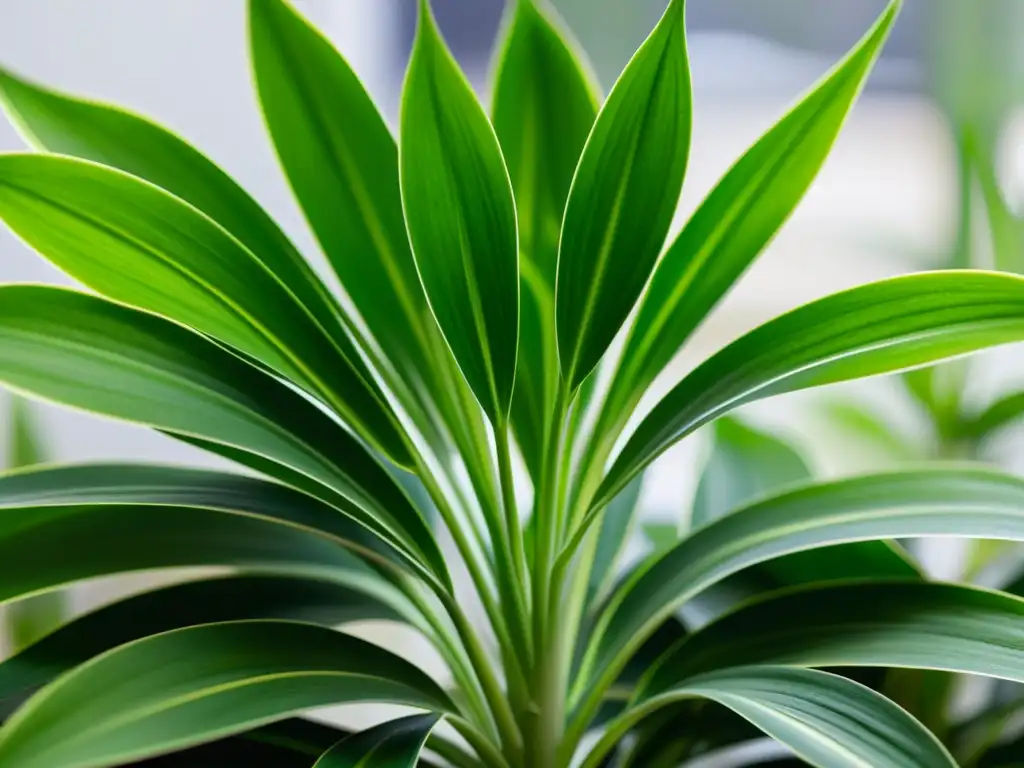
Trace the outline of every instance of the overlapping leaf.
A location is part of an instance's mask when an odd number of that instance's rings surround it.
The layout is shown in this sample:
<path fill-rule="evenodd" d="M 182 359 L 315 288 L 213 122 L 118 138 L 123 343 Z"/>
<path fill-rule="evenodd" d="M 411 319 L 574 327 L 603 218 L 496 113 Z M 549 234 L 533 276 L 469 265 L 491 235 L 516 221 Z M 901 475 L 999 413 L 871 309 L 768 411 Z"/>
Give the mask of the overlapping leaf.
<path fill-rule="evenodd" d="M 336 744 L 318 760 L 313 768 L 416 768 L 424 743 L 439 720 L 439 716 L 434 714 L 411 716 L 388 722 L 374 728 L 353 735 Z"/>
<path fill-rule="evenodd" d="M 421 2 L 419 26 L 404 88 L 401 115 L 400 178 L 406 222 L 416 264 L 427 298 L 454 356 L 481 406 L 494 424 L 503 423 L 508 414 L 515 374 L 519 321 L 519 258 L 515 206 L 510 182 L 495 133 L 469 85 L 441 37 L 426 2 Z"/>
<path fill-rule="evenodd" d="M 838 66 L 734 165 L 699 207 L 657 267 L 633 325 L 609 397 L 609 408 L 622 411 L 612 418 L 624 419 L 646 388 L 770 240 L 796 207 L 824 162 L 896 18 L 899 2 L 892 2 L 874 27 Z"/>
<path fill-rule="evenodd" d="M 17 389 L 78 408 L 224 444 L 312 480 L 320 495 L 375 533 L 410 552 L 443 579 L 446 570 L 431 531 L 392 478 L 353 437 L 301 395 L 200 336 L 163 319 L 72 291 L 38 286 L 9 286 L 0 288 L 0 381 Z"/>
<path fill-rule="evenodd" d="M 670 446 L 705 423 L 742 404 L 781 393 L 908 368 L 1024 338 L 1024 280 L 1012 275 L 974 271 L 951 271 L 903 276 L 850 289 L 802 306 L 755 329 L 709 358 L 667 394 L 635 430 L 606 476 L 597 497 L 597 505 L 608 500 L 638 472 Z"/>
<path fill-rule="evenodd" d="M 566 207 L 559 248 L 556 301 L 557 334 L 562 374 L 570 390 L 575 390 L 597 364 L 642 291 L 662 247 L 678 201 L 688 156 L 691 125 L 691 92 L 684 32 L 684 1 L 672 0 L 657 27 L 633 58 L 610 93 L 589 136 L 573 180 Z"/>
<path fill-rule="evenodd" d="M 0 729 L 0 762 L 27 768 L 91 768 L 114 765 L 239 732 L 301 710 L 338 703 L 383 701 L 445 711 L 453 709 L 449 698 L 428 676 L 401 658 L 370 643 L 320 626 L 280 621 L 244 621 L 190 627 L 139 640 L 102 655 L 64 675 L 38 693 Z"/>

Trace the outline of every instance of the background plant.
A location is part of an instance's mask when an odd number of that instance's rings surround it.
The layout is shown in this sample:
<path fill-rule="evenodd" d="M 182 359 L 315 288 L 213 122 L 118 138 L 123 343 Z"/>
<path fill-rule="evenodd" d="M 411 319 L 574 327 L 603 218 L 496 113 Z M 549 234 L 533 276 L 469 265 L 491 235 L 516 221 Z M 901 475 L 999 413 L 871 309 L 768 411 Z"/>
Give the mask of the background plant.
<path fill-rule="evenodd" d="M 1024 608 L 1013 596 L 926 582 L 888 538 L 934 535 L 1021 539 L 1024 483 L 973 467 L 894 473 L 789 488 L 708 522 L 659 555 L 620 574 L 615 549 L 643 471 L 671 445 L 742 404 L 783 392 L 910 368 L 1024 336 L 1024 281 L 998 272 L 932 272 L 866 285 L 805 305 L 744 335 L 684 376 L 647 414 L 637 409 L 653 382 L 783 223 L 819 170 L 897 14 L 894 2 L 853 51 L 734 165 L 666 248 L 689 152 L 691 98 L 681 0 L 674 0 L 602 105 L 579 58 L 544 8 L 516 2 L 500 53 L 489 119 L 441 40 L 425 1 L 405 88 L 397 145 L 355 75 L 318 32 L 280 0 L 251 0 L 249 28 L 256 87 L 280 162 L 344 293 L 333 293 L 253 200 L 199 152 L 148 120 L 113 107 L 69 98 L 4 73 L 0 82 L 8 112 L 40 153 L 0 156 L 0 216 L 18 235 L 91 292 L 21 285 L 0 287 L 0 381 L 18 392 L 154 428 L 240 464 L 248 473 L 133 464 L 50 466 L 0 476 L 0 602 L 23 600 L 87 578 L 158 568 L 221 565 L 227 573 L 140 594 L 74 620 L 0 665 L 0 696 L 11 715 L 0 732 L 0 762 L 27 768 L 95 768 L 152 759 L 152 764 L 413 765 L 425 743 L 433 758 L 461 766 L 649 765 L 645 735 L 665 726 L 682 733 L 683 755 L 701 750 L 729 710 L 816 765 L 954 765 L 946 748 L 905 710 L 836 668 L 919 667 L 1021 680 L 1024 664 L 1014 642 Z M 675 613 L 736 575 L 765 563 L 806 573 L 689 635 Z M 407 660 L 332 627 L 366 618 L 400 620 L 421 631 L 448 664 L 454 684 L 444 688 Z M 390 702 L 425 711 L 352 736 L 293 716 L 324 704 Z M 515 493 L 516 464 L 531 479 L 532 498 Z M 482 604 L 486 627 L 469 620 L 469 591 Z M 450 535 L 458 557 L 443 556 L 437 528 Z M 456 559 L 471 584 L 455 584 Z"/>

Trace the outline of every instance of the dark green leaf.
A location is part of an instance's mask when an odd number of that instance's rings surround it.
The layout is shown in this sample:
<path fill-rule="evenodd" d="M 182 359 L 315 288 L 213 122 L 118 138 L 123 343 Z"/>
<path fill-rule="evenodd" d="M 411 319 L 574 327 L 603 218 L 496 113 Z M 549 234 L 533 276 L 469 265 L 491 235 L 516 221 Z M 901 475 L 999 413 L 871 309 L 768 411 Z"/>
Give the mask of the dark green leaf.
<path fill-rule="evenodd" d="M 0 69 L 0 100 L 31 143 L 46 151 L 77 157 L 117 168 L 161 187 L 196 207 L 227 230 L 284 283 L 334 338 L 342 338 L 334 298 L 272 219 L 239 185 L 203 154 L 175 134 L 148 119 L 115 106 L 80 99 L 32 84 Z"/>
<path fill-rule="evenodd" d="M 67 290 L 37 286 L 8 286 L 0 288 L 0 381 L 15 388 L 71 406 L 231 446 L 316 481 L 320 494 L 361 524 L 426 561 L 433 572 L 444 579 L 446 571 L 432 532 L 393 479 L 354 438 L 301 395 L 198 335 L 161 318 Z"/>
<path fill-rule="evenodd" d="M 415 768 L 419 763 L 419 757 L 427 738 L 439 720 L 439 716 L 435 714 L 411 716 L 388 722 L 376 727 L 350 736 L 333 747 L 316 762 L 314 768 Z"/>
<path fill-rule="evenodd" d="M 66 611 L 65 598 L 59 591 L 18 602 L 7 607 L 5 621 L 10 649 L 16 651 L 30 644 L 60 624 Z M 47 460 L 45 441 L 30 405 L 23 399 L 11 393 L 9 409 L 9 431 L 6 436 L 7 468 L 18 469 L 41 463 Z M 0 484 L 5 476 L 0 474 Z"/>
<path fill-rule="evenodd" d="M 421 2 L 419 26 L 403 92 L 400 165 L 401 189 L 408 231 L 417 267 L 430 305 L 465 377 L 491 422 L 497 424 L 507 419 L 515 374 L 519 317 L 519 255 L 513 192 L 496 137 L 484 112 L 443 41 L 426 2 Z"/>
<path fill-rule="evenodd" d="M 845 118 L 862 87 L 896 17 L 899 2 L 892 2 L 875 26 L 836 68 L 736 163 L 704 201 L 658 265 L 630 333 L 609 400 L 609 408 L 630 410 L 651 382 L 766 245 L 800 201 L 827 157 Z"/>
<path fill-rule="evenodd" d="M 850 289 L 802 306 L 763 325 L 724 348 L 693 371 L 656 405 L 634 432 L 601 485 L 597 505 L 607 501 L 637 473 L 669 447 L 701 425 L 745 403 L 786 392 L 905 369 L 1024 338 L 1024 280 L 1012 275 L 974 271 L 949 271 L 904 276 Z"/>
<path fill-rule="evenodd" d="M 746 664 L 779 664 L 816 667 L 853 666 L 915 668 L 968 673 L 1024 682 L 1024 655 L 1020 650 L 1020 629 L 1024 616 L 1024 600 L 1009 595 L 962 586 L 916 582 L 881 581 L 809 586 L 769 596 L 740 609 L 687 638 L 650 669 L 641 686 L 641 697 L 651 697 L 694 674 Z"/>
<path fill-rule="evenodd" d="M 939 741 L 911 716 L 887 699 L 866 687 L 842 677 L 814 670 L 764 666 L 723 670 L 689 679 L 664 692 L 655 700 L 643 701 L 638 711 L 649 711 L 677 700 L 698 697 L 718 702 L 739 714 L 812 765 L 822 768 L 862 768 L 866 766 L 913 766 L 941 768 L 956 768 L 956 763 Z M 595 764 L 589 760 L 583 763 L 586 768 Z M 628 711 L 622 720 L 631 718 Z"/>
<path fill-rule="evenodd" d="M 338 703 L 384 701 L 450 712 L 452 706 L 447 696 L 428 676 L 404 660 L 365 641 L 314 625 L 274 621 L 243 621 L 186 628 L 136 641 L 96 658 L 61 677 L 38 693 L 0 729 L 0 762 L 23 768 L 81 768 L 113 765 L 243 731 L 302 710 Z"/>
<path fill-rule="evenodd" d="M 684 1 L 673 0 L 658 25 L 619 78 L 598 117 L 582 155 L 569 194 L 560 241 L 556 301 L 557 336 L 563 376 L 570 390 L 575 390 L 598 363 L 643 290 L 661 250 L 678 201 L 688 157 L 691 126 L 691 95 L 684 27 Z"/>
<path fill-rule="evenodd" d="M 0 664 L 0 709 L 4 709 L 6 702 L 51 681 L 55 677 L 118 646 L 138 639 L 187 626 L 245 619 L 270 619 L 295 620 L 331 626 L 365 619 L 399 619 L 395 609 L 360 588 L 372 575 L 368 573 L 361 579 L 354 579 L 352 587 L 341 583 L 272 575 L 235 575 L 179 584 L 132 596 L 74 620 Z"/>
<path fill-rule="evenodd" d="M 784 555 L 836 543 L 887 538 L 940 535 L 1024 540 L 1024 482 L 1008 475 L 974 468 L 938 467 L 928 470 L 863 477 L 809 486 L 760 501 L 718 520 L 691 535 L 651 565 L 637 570 L 614 594 L 596 628 L 584 670 L 593 671 L 602 682 L 609 684 L 625 660 L 664 619 L 705 588 L 744 568 Z M 583 675 L 579 686 L 584 687 L 589 677 Z"/>
<path fill-rule="evenodd" d="M 160 189 L 122 172 L 64 156 L 12 155 L 0 156 L 0 218 L 39 252 L 73 277 L 110 298 L 167 316 L 243 351 L 327 401 L 353 428 L 400 464 L 412 463 L 393 414 L 353 345 L 330 337 L 288 289 L 236 239 L 196 209 Z"/>
<path fill-rule="evenodd" d="M 610 588 L 616 575 L 619 558 L 629 541 L 638 512 L 638 504 L 643 482 L 643 475 L 639 475 L 615 498 L 606 510 L 600 525 L 590 580 L 588 603 L 601 600 Z"/>

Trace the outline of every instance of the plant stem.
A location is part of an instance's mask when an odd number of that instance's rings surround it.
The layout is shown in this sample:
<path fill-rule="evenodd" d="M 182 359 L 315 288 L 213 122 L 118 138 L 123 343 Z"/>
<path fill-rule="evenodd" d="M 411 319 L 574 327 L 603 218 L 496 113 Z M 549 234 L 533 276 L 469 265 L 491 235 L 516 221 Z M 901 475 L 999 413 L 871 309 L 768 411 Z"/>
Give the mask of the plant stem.
<path fill-rule="evenodd" d="M 509 763 L 490 741 L 474 728 L 471 723 L 456 717 L 449 717 L 448 721 L 452 726 L 472 747 L 483 764 L 492 768 L 509 768 Z M 439 752 L 445 759 L 450 760 L 448 756 Z M 475 763 L 471 763 L 466 767 L 472 766 L 476 768 Z M 457 765 L 456 761 L 451 761 Z"/>
<path fill-rule="evenodd" d="M 511 432 L 508 423 L 504 422 L 498 425 L 495 430 L 499 471 L 507 534 L 510 542 L 511 556 L 516 575 L 516 581 L 522 591 L 528 589 L 529 584 L 522 528 L 520 523 L 516 498 L 510 448 Z"/>
<path fill-rule="evenodd" d="M 513 756 L 513 762 L 519 764 L 523 746 L 522 738 L 515 720 L 509 703 L 492 668 L 492 660 L 488 657 L 481 644 L 477 635 L 454 597 L 446 596 L 444 600 L 464 646 L 476 672 L 495 719 L 502 743 L 508 755 Z"/>

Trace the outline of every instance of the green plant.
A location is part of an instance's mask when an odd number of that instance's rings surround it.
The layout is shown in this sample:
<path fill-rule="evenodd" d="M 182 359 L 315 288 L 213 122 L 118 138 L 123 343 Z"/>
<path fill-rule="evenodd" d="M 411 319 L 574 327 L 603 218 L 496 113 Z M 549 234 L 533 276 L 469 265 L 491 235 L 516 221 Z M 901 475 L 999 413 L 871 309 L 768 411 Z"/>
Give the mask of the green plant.
<path fill-rule="evenodd" d="M 576 754 L 588 768 L 616 759 L 651 766 L 642 744 L 691 754 L 716 738 L 725 707 L 818 766 L 952 766 L 951 756 L 915 719 L 868 687 L 817 667 L 924 667 L 1024 680 L 1024 656 L 1016 650 L 1024 602 L 1007 595 L 925 582 L 891 570 L 891 537 L 946 535 L 1024 538 L 1024 482 L 998 473 L 957 467 L 879 475 L 789 489 L 708 523 L 659 556 L 618 575 L 616 554 L 641 474 L 669 446 L 739 405 L 770 395 L 913 367 L 1024 337 L 1024 279 L 1000 273 L 946 272 L 910 276 L 859 287 L 801 307 L 744 335 L 693 370 L 631 428 L 642 395 L 790 214 L 821 166 L 897 14 L 894 2 L 850 55 L 736 163 L 662 254 L 685 172 L 690 130 L 690 94 L 681 0 L 674 0 L 600 108 L 586 71 L 546 12 L 526 0 L 516 2 L 499 60 L 490 122 L 443 44 L 425 3 L 406 82 L 398 146 L 352 71 L 323 38 L 281 0 L 251 0 L 250 35 L 257 90 L 285 173 L 345 293 L 335 297 L 252 199 L 195 149 L 142 117 L 40 88 L 5 73 L 0 82 L 9 113 L 41 153 L 0 156 L 0 216 L 25 241 L 94 293 L 39 286 L 0 287 L 0 381 L 18 392 L 154 428 L 241 464 L 250 474 L 133 464 L 54 466 L 0 476 L 0 602 L 28 598 L 85 578 L 180 566 L 224 566 L 229 573 L 137 595 L 69 623 L 0 665 L 0 696 L 11 715 L 0 732 L 0 764 L 26 768 L 94 768 L 153 758 L 149 765 L 310 765 L 413 765 L 422 747 L 452 765 L 566 767 Z M 860 580 L 823 582 L 769 595 L 688 636 L 676 610 L 747 568 L 820 548 Z M 330 627 L 367 617 L 406 621 L 434 643 L 455 683 L 445 689 L 406 659 Z M 352 736 L 293 717 L 322 704 L 389 701 L 430 712 Z M 449 565 L 464 564 L 487 621 L 475 625 Z M 516 447 L 534 488 L 532 504 L 514 490 Z M 444 556 L 435 527 L 449 533 L 459 556 Z M 608 353 L 625 323 L 622 354 Z M 462 738 L 434 727 L 440 717 Z"/>

